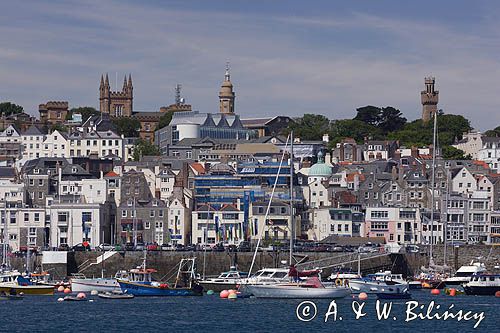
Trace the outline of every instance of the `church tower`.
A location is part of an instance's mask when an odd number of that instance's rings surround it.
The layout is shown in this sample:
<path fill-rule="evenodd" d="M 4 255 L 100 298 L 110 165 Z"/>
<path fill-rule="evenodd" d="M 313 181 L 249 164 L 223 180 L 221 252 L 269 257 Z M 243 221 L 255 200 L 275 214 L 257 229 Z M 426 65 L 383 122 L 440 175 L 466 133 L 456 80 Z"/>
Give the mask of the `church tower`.
<path fill-rule="evenodd" d="M 226 66 L 225 78 L 220 90 L 219 95 L 219 104 L 220 112 L 226 114 L 234 114 L 234 104 L 235 94 L 233 90 L 233 85 L 230 80 L 229 63 L 227 63 Z"/>
<path fill-rule="evenodd" d="M 437 111 L 437 106 L 439 98 L 439 91 L 435 90 L 435 77 L 426 77 L 425 82 L 426 90 L 421 92 L 421 101 L 423 108 L 422 114 L 422 118 L 423 122 L 428 122 L 434 115 Z"/>
<path fill-rule="evenodd" d="M 110 114 L 108 115 L 119 117 L 131 117 L 133 112 L 133 88 L 131 75 L 129 73 L 128 82 L 126 75 L 124 78 L 122 89 L 121 91 L 111 91 L 108 75 L 106 73 L 105 79 L 101 74 L 101 81 L 99 90 L 100 92 L 100 112 Z"/>

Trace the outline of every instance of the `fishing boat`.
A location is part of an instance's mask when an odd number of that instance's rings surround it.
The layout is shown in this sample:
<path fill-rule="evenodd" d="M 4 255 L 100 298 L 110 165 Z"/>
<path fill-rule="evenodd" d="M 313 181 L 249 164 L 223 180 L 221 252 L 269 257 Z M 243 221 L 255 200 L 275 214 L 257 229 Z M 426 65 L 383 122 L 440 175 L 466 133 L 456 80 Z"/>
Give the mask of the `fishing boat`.
<path fill-rule="evenodd" d="M 115 291 L 111 292 L 107 291 L 108 292 L 100 293 L 99 292 L 98 297 L 105 299 L 131 299 L 135 297 L 133 294 L 129 294 L 119 291 Z"/>
<path fill-rule="evenodd" d="M 152 280 L 152 274 L 158 272 L 154 269 L 146 268 L 146 261 L 144 257 L 142 266 L 136 269 L 131 269 L 129 272 L 129 278 L 126 280 L 119 279 L 117 280 L 121 289 L 124 293 L 131 294 L 135 296 L 203 296 L 203 287 L 196 282 L 194 271 L 195 258 L 181 259 L 179 266 L 175 283 L 171 286 L 168 284 Z"/>
<path fill-rule="evenodd" d="M 458 269 L 453 277 L 445 278 L 444 283 L 448 286 L 454 286 L 461 285 L 468 282 L 472 275 L 486 272 L 486 268 L 483 263 L 475 262 L 471 261 L 470 265 L 466 265 L 462 266 Z"/>
<path fill-rule="evenodd" d="M 99 278 L 88 278 L 81 274 L 73 274 L 70 280 L 72 292 L 76 293 L 79 292 L 89 292 L 93 291 L 102 292 L 120 290 L 120 286 L 117 281 L 119 279 L 124 280 L 128 280 L 128 272 L 124 271 L 118 271 L 113 278 L 107 278 L 103 277 Z"/>
<path fill-rule="evenodd" d="M 408 284 L 406 280 L 403 278 L 402 274 L 394 274 L 390 271 L 383 271 L 385 272 L 380 272 L 373 274 L 368 275 L 368 277 L 373 279 L 373 280 L 386 282 L 385 283 L 388 285 L 404 285 Z"/>
<path fill-rule="evenodd" d="M 464 286 L 465 293 L 468 295 L 494 295 L 500 291 L 500 274 L 493 274 L 479 273 L 481 274 L 476 274 L 470 277 L 470 280 Z"/>
<path fill-rule="evenodd" d="M 30 281 L 22 276 L 21 273 L 15 270 L 11 270 L 7 271 L 0 271 L 0 292 L 20 294 L 29 295 L 54 295 L 54 286 L 34 285 Z"/>
<path fill-rule="evenodd" d="M 198 282 L 206 290 L 212 290 L 216 292 L 223 291 L 221 290 L 235 289 L 238 287 L 242 279 L 248 278 L 248 273 L 239 271 L 236 268 L 236 266 L 231 266 L 229 271 L 223 272 L 217 277 L 211 278 L 207 278 Z"/>
<path fill-rule="evenodd" d="M 30 273 L 27 277 L 31 282 L 32 284 L 36 285 L 40 285 L 51 286 L 56 289 L 61 286 L 65 287 L 70 287 L 70 282 L 68 281 L 54 281 L 49 273 L 45 271 L 38 273 Z"/>
<path fill-rule="evenodd" d="M 381 291 L 376 293 L 378 299 L 409 299 L 411 298 L 411 294 L 409 292 L 408 287 L 401 287 L 397 285 L 391 285 L 389 286 L 381 289 Z"/>

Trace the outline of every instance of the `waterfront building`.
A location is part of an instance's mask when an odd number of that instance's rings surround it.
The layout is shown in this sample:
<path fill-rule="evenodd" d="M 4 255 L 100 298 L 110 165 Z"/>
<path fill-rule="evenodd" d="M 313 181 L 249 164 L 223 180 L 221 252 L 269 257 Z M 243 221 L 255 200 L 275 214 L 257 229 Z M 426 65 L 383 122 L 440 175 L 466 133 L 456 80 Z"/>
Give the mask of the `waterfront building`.
<path fill-rule="evenodd" d="M 21 158 L 22 154 L 22 148 L 23 148 L 20 130 L 13 125 L 9 125 L 6 129 L 0 132 L 0 163 L 4 164 L 8 166 L 15 165 L 15 162 Z"/>

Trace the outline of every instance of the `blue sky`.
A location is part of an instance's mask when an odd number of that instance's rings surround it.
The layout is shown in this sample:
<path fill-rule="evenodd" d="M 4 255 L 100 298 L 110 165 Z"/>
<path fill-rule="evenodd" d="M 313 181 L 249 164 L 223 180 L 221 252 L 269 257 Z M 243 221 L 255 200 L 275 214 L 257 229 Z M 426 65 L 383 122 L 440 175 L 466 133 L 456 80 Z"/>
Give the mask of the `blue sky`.
<path fill-rule="evenodd" d="M 173 1 L 2 1 L 0 15 L 0 101 L 11 101 L 22 105 L 30 113 L 37 114 L 37 104 L 50 100 L 69 100 L 71 107 L 87 105 L 98 107 L 98 86 L 101 73 L 108 72 L 114 87 L 117 72 L 119 87 L 125 74 L 132 73 L 134 84 L 134 106 L 136 110 L 154 111 L 173 102 L 175 83 L 183 84 L 183 96 L 195 109 L 206 112 L 217 112 L 219 87 L 224 75 L 225 62 L 229 60 L 236 94 L 236 110 L 243 118 L 273 115 L 299 116 L 305 113 L 320 113 L 332 119 L 353 118 L 357 106 L 371 105 L 398 107 L 410 121 L 421 116 L 420 93 L 426 75 L 435 75 L 440 95 L 440 107 L 447 113 L 462 114 L 471 120 L 474 127 L 484 130 L 500 125 L 500 22 L 500 3 L 493 1 L 188 1 Z"/>

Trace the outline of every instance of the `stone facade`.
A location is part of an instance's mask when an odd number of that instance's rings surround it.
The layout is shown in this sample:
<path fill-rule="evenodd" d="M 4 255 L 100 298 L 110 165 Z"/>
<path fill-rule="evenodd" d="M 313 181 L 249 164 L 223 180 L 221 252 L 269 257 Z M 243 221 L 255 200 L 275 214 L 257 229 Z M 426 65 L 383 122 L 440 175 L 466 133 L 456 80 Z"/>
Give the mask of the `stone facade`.
<path fill-rule="evenodd" d="M 106 73 L 105 81 L 101 75 L 101 81 L 99 90 L 100 94 L 99 100 L 100 102 L 100 112 L 109 114 L 109 115 L 117 117 L 131 117 L 133 112 L 133 88 L 131 76 L 130 74 L 127 80 L 125 76 L 123 84 L 122 91 L 111 91 L 108 76 Z"/>
<path fill-rule="evenodd" d="M 425 82 L 426 90 L 421 91 L 421 102 L 423 106 L 422 119 L 424 122 L 428 122 L 434 115 L 437 111 L 437 106 L 439 98 L 439 91 L 435 90 L 435 77 L 426 77 Z"/>
<path fill-rule="evenodd" d="M 56 125 L 57 124 L 64 124 L 68 113 L 68 109 L 69 105 L 67 101 L 50 101 L 46 103 L 39 105 L 40 121 L 44 124 Z"/>

